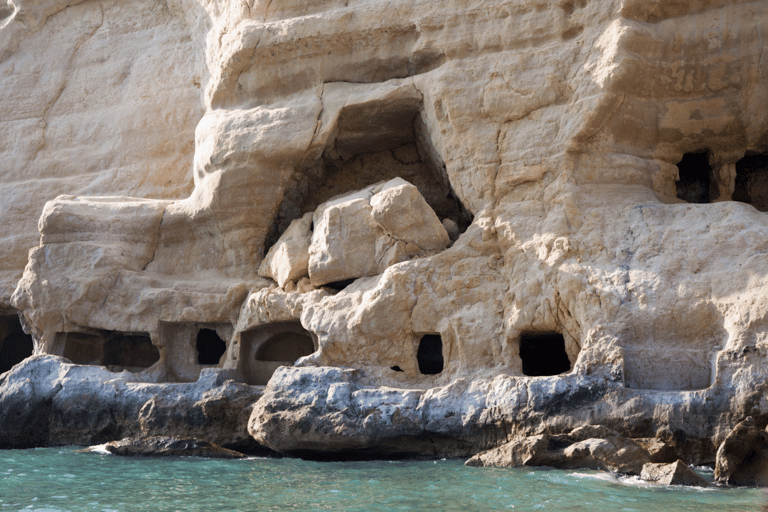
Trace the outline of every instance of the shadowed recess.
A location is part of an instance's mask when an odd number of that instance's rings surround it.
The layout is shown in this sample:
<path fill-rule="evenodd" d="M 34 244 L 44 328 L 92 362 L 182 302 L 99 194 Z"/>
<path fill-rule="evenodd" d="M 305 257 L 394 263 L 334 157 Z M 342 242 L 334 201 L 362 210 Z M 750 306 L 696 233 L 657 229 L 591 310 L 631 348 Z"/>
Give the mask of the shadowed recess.
<path fill-rule="evenodd" d="M 420 372 L 425 375 L 432 375 L 442 373 L 444 362 L 442 350 L 443 346 L 440 334 L 427 334 L 421 337 L 417 354 L 417 360 Z"/>
<path fill-rule="evenodd" d="M 0 316 L 0 374 L 9 370 L 14 366 L 33 354 L 34 346 L 32 336 L 24 333 L 21 324 L 17 315 Z"/>
<path fill-rule="evenodd" d="M 226 351 L 226 343 L 218 335 L 215 330 L 203 328 L 199 330 L 196 342 L 196 347 L 198 354 L 198 364 L 205 365 L 217 365 L 220 359 Z"/>
<path fill-rule="evenodd" d="M 735 189 L 732 198 L 734 201 L 738 201 L 750 204 L 758 210 L 762 212 L 768 211 L 768 154 L 755 154 L 753 155 L 748 155 L 736 163 L 736 168 Z"/>
<path fill-rule="evenodd" d="M 694 153 L 686 153 L 677 165 L 679 172 L 679 179 L 676 183 L 676 194 L 678 198 L 690 203 L 710 203 L 710 197 L 711 180 L 712 169 L 708 160 L 708 151 L 703 151 Z"/>
<path fill-rule="evenodd" d="M 244 378 L 246 383 L 254 385 L 266 385 L 276 369 L 281 366 L 291 366 L 299 359 L 315 352 L 315 343 L 312 333 L 304 329 L 299 322 L 283 322 L 261 326 L 241 333 L 240 354 L 238 367 Z"/>
<path fill-rule="evenodd" d="M 63 338 L 63 356 L 76 364 L 105 366 L 112 371 L 141 371 L 153 365 L 160 357 L 157 347 L 153 345 L 150 336 L 146 333 L 126 333 L 115 331 L 101 331 L 93 333 L 81 333 L 73 332 L 56 334 Z"/>
<path fill-rule="evenodd" d="M 553 376 L 568 372 L 570 368 L 570 362 L 565 349 L 565 342 L 562 334 L 554 332 L 547 332 L 543 333 L 525 333 L 520 336 L 520 357 L 522 361 L 523 373 L 527 376 Z"/>

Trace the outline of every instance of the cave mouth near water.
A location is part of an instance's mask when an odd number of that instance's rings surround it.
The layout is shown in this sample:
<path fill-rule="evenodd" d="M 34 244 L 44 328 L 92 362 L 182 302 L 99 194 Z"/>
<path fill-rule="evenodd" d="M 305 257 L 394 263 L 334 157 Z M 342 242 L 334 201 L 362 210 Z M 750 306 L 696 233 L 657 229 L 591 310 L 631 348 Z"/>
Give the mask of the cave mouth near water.
<path fill-rule="evenodd" d="M 676 183 L 676 194 L 678 198 L 690 203 L 711 203 L 712 168 L 709 163 L 708 150 L 696 152 L 684 154 L 683 158 L 677 165 L 679 172 L 679 179 Z"/>
<path fill-rule="evenodd" d="M 198 355 L 198 364 L 203 365 L 218 365 L 220 359 L 226 351 L 226 342 L 219 337 L 215 330 L 204 328 L 198 331 L 196 342 L 196 348 Z"/>
<path fill-rule="evenodd" d="M 240 350 L 238 368 L 245 382 L 252 385 L 266 385 L 277 368 L 281 366 L 293 366 L 299 358 L 311 355 L 316 349 L 316 339 L 313 333 L 303 328 L 299 321 L 290 321 L 263 325 L 250 330 L 244 331 L 240 335 Z"/>
<path fill-rule="evenodd" d="M 421 337 L 417 353 L 417 359 L 419 370 L 423 375 L 434 375 L 442 372 L 444 365 L 443 352 L 442 354 L 443 345 L 441 336 L 438 334 L 426 334 Z"/>
<path fill-rule="evenodd" d="M 134 372 L 141 371 L 150 367 L 160 359 L 159 349 L 152 343 L 149 333 L 128 333 L 116 331 L 100 331 L 95 333 L 85 333 L 77 332 L 59 333 L 64 337 L 63 356 L 76 364 L 105 366 L 112 371 L 128 370 Z"/>
<path fill-rule="evenodd" d="M 523 373 L 527 376 L 553 376 L 562 374 L 571 370 L 571 364 L 565 349 L 565 341 L 562 333 L 552 332 L 522 333 L 520 340 L 520 357 L 522 361 Z"/>
<path fill-rule="evenodd" d="M 732 198 L 735 201 L 743 202 L 751 205 L 761 212 L 768 212 L 768 154 L 753 154 L 746 156 L 736 163 L 736 169 L 735 188 Z"/>
<path fill-rule="evenodd" d="M 4 373 L 9 370 L 14 366 L 33 354 L 34 350 L 34 344 L 32 336 L 24 333 L 18 315 L 0 315 L 0 374 Z"/>

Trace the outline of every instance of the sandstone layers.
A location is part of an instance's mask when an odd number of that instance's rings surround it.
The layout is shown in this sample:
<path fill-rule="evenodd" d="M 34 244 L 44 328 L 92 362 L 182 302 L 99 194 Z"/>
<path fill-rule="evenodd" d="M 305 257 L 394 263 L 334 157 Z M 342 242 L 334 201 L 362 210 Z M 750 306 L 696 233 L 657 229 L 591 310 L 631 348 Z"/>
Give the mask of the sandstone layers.
<path fill-rule="evenodd" d="M 35 341 L 35 353 L 68 358 L 32 359 L 0 380 L 0 398 L 10 405 L 39 396 L 49 408 L 27 409 L 1 423 L 0 444 L 37 443 L 9 430 L 29 418 L 49 425 L 62 415 L 53 408 L 60 394 L 103 397 L 108 382 L 122 383 L 110 403 L 122 403 L 131 386 L 154 386 L 153 394 L 191 384 L 217 366 L 221 386 L 267 385 L 253 407 L 243 399 L 248 433 L 263 446 L 285 453 L 470 455 L 522 436 L 565 435 L 582 426 L 602 426 L 624 436 L 645 440 L 667 431 L 679 440 L 672 460 L 713 461 L 716 449 L 734 425 L 750 414 L 758 426 L 767 424 L 768 244 L 768 62 L 764 56 L 768 1 L 546 1 L 281 1 L 152 3 L 88 0 L 78 3 L 12 1 L 0 14 L 0 106 L 3 110 L 3 198 L 7 218 L 1 289 L 7 314 L 18 314 Z M 12 387 L 37 365 L 24 393 Z M 119 411 L 131 411 L 153 397 L 147 393 Z M 74 442 L 62 432 L 39 443 Z M 37 392 L 36 380 L 58 383 Z M 133 411 L 119 425 L 137 422 Z"/>

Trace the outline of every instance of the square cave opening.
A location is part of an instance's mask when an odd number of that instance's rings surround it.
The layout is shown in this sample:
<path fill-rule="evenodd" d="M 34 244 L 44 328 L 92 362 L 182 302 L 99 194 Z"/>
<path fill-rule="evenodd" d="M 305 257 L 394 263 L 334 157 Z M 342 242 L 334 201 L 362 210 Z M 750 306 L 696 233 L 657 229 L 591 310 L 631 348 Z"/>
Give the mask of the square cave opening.
<path fill-rule="evenodd" d="M 690 203 L 711 203 L 712 169 L 709 163 L 709 159 L 708 150 L 695 152 L 684 154 L 682 160 L 677 164 L 679 175 L 679 179 L 676 183 L 676 194 L 678 198 Z"/>
<path fill-rule="evenodd" d="M 254 329 L 242 332 L 240 336 L 241 341 L 240 346 L 239 369 L 246 383 L 253 385 L 266 385 L 276 369 L 281 366 L 292 366 L 298 359 L 312 354 L 316 349 L 316 340 L 314 335 L 302 327 L 299 322 L 283 322 L 258 327 Z"/>
<path fill-rule="evenodd" d="M 523 374 L 527 376 L 554 376 L 569 372 L 571 368 L 571 363 L 566 352 L 564 335 L 557 332 L 530 332 L 521 334 L 519 354 L 522 361 Z"/>
<path fill-rule="evenodd" d="M 768 212 L 768 154 L 749 154 L 736 163 L 736 169 L 735 188 L 732 196 L 732 200 L 746 203 L 751 205 L 761 212 Z"/>
<path fill-rule="evenodd" d="M 58 333 L 57 336 L 63 337 L 63 356 L 76 364 L 105 366 L 111 371 L 123 371 L 140 372 L 150 367 L 160 359 L 159 349 L 152 343 L 149 333 L 127 333 L 116 331 L 100 331 L 91 333 L 74 332 Z"/>
<path fill-rule="evenodd" d="M 227 344 L 218 334 L 214 329 L 203 328 L 198 331 L 196 341 L 197 359 L 197 363 L 201 365 L 212 366 L 218 365 L 221 358 L 226 353 Z"/>

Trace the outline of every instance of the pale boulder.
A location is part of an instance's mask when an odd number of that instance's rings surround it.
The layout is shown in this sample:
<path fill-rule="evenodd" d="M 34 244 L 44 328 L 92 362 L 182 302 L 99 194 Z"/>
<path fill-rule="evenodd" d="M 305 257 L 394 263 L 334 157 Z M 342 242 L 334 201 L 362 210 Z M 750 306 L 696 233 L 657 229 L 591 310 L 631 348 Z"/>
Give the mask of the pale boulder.
<path fill-rule="evenodd" d="M 437 251 L 446 248 L 450 243 L 450 239 L 446 230 L 435 213 L 415 186 L 399 178 L 397 178 L 386 183 L 371 199 L 372 215 L 374 220 L 394 238 L 401 240 L 408 244 L 413 244 L 424 251 Z"/>
<path fill-rule="evenodd" d="M 311 242 L 311 230 L 313 213 L 309 212 L 302 217 L 291 222 L 288 228 L 274 245 L 270 249 L 261 264 L 259 270 L 259 276 L 270 278 L 276 281 L 280 287 L 284 287 L 289 281 L 297 282 L 303 277 L 308 276 L 309 258 L 309 249 Z"/>
<path fill-rule="evenodd" d="M 681 460 L 677 460 L 676 462 L 668 464 L 660 463 L 647 463 L 643 466 L 641 474 L 641 479 L 651 482 L 657 482 L 664 485 L 683 485 L 703 487 L 708 487 L 707 481 L 696 473 Z"/>

